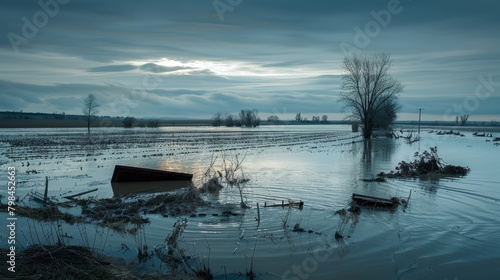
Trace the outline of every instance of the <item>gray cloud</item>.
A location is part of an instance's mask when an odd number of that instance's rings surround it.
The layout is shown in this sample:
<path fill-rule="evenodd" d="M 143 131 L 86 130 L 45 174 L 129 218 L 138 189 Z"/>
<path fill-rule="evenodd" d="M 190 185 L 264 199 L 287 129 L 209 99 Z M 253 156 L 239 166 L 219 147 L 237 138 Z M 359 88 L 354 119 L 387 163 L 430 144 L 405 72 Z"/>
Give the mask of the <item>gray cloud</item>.
<path fill-rule="evenodd" d="M 86 71 L 91 72 L 120 72 L 134 70 L 138 68 L 138 67 L 133 65 L 127 64 L 123 64 L 125 65 L 111 65 L 95 67 L 90 68 Z"/>
<path fill-rule="evenodd" d="M 311 62 L 303 61 L 286 61 L 282 62 L 272 63 L 262 65 L 262 67 L 288 67 L 299 66 L 304 65 L 311 64 Z"/>
<path fill-rule="evenodd" d="M 261 0 L 245 1 L 224 14 L 224 21 L 220 21 L 211 1 L 172 1 L 152 0 L 146 4 L 130 0 L 90 1 L 72 1 L 59 7 L 59 11 L 26 37 L 26 19 L 33 25 L 33 14 L 42 10 L 37 1 L 5 1 L 0 12 L 0 78 L 1 109 L 31 110 L 51 112 L 55 110 L 79 113 L 78 99 L 89 93 L 96 93 L 109 114 L 133 114 L 137 116 L 210 115 L 215 111 L 229 111 L 245 107 L 256 107 L 262 112 L 288 111 L 338 113 L 337 95 L 340 83 L 341 62 L 345 54 L 340 49 L 340 43 L 354 44 L 357 38 L 356 27 L 366 33 L 367 24 L 376 21 L 372 14 L 387 9 L 388 0 L 368 1 L 309 1 L 287 0 L 267 1 Z M 402 13 L 391 16 L 391 20 L 373 36 L 369 36 L 366 46 L 358 47 L 363 52 L 389 52 L 393 58 L 393 75 L 407 86 L 400 98 L 404 111 L 413 112 L 415 106 L 426 107 L 426 112 L 437 114 L 450 103 L 459 102 L 474 93 L 479 76 L 494 75 L 495 82 L 499 79 L 498 66 L 500 62 L 500 38 L 496 36 L 500 21 L 497 15 L 500 3 L 492 0 L 471 2 L 466 0 L 431 2 L 401 0 Z M 500 89 L 496 88 L 473 114 L 498 114 L 490 101 L 497 101 Z M 16 54 L 11 43 L 13 33 L 19 37 Z M 160 62 L 165 58 L 177 62 L 169 64 Z M 145 94 L 133 94 L 139 90 Z"/>

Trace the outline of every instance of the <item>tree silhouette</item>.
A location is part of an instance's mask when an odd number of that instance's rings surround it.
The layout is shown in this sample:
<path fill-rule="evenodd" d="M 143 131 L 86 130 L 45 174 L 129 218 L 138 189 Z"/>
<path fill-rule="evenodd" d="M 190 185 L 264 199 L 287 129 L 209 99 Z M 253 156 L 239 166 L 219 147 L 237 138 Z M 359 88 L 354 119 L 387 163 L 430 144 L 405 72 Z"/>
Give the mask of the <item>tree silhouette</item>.
<path fill-rule="evenodd" d="M 96 98 L 94 94 L 89 94 L 84 100 L 84 104 L 82 108 L 82 111 L 85 117 L 87 122 L 88 134 L 89 140 L 90 138 L 90 127 L 92 119 L 99 113 L 99 109 L 97 109 L 101 106 L 97 103 Z"/>
<path fill-rule="evenodd" d="M 347 117 L 352 120 L 361 123 L 363 131 L 363 135 L 365 139 L 370 138 L 374 128 L 377 124 L 377 118 L 385 116 L 385 112 L 395 112 L 399 107 L 397 103 L 397 95 L 403 91 L 403 86 L 388 73 L 391 63 L 390 55 L 386 54 L 378 54 L 370 57 L 355 55 L 344 58 L 343 67 L 347 73 L 343 77 L 341 88 L 340 99 L 344 104 L 343 110 L 350 110 L 351 114 Z M 391 110 L 387 110 L 387 106 L 395 106 Z"/>

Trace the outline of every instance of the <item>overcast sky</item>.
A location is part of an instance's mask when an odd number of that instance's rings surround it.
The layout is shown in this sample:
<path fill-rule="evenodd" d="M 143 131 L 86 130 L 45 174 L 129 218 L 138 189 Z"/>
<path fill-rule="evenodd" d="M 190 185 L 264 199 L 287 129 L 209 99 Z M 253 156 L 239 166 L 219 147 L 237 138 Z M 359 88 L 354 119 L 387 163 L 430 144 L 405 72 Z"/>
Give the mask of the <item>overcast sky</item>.
<path fill-rule="evenodd" d="M 299 112 L 308 117 L 327 114 L 331 120 L 340 117 L 341 105 L 338 100 L 343 58 L 351 52 L 370 53 L 390 53 L 393 61 L 390 73 L 406 87 L 399 100 L 402 105 L 400 119 L 413 119 L 419 108 L 424 108 L 425 120 L 453 119 L 458 114 L 469 113 L 471 120 L 500 120 L 500 1 L 471 1 L 375 0 L 353 1 L 255 0 L 114 1 L 43 0 L 37 1 L 2 1 L 0 12 L 0 109 L 33 112 L 80 114 L 84 96 L 93 93 L 101 105 L 101 114 L 113 116 L 203 118 L 212 116 L 215 112 L 234 113 L 244 108 L 256 108 L 263 119 L 272 114 L 285 119 Z"/>

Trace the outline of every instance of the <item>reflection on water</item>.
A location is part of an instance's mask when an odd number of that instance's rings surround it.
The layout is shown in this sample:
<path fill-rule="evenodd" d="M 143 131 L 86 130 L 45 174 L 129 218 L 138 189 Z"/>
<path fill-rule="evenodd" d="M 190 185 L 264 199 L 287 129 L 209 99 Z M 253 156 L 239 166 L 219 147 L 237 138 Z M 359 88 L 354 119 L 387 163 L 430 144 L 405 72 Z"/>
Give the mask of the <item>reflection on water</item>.
<path fill-rule="evenodd" d="M 367 165 L 373 166 L 377 165 L 381 163 L 385 163 L 390 162 L 393 158 L 394 153 L 396 153 L 396 143 L 393 139 L 387 138 L 376 138 L 372 139 L 364 140 L 363 145 L 363 151 L 362 162 Z"/>
<path fill-rule="evenodd" d="M 338 248 L 338 254 L 341 260 L 342 259 L 349 254 L 349 248 L 344 238 L 335 238 Z"/>
<path fill-rule="evenodd" d="M 386 172 L 393 169 L 395 166 L 394 159 L 394 155 L 398 153 L 399 143 L 397 143 L 392 139 L 383 137 L 385 138 L 377 138 L 360 141 L 351 144 L 351 150 L 355 156 L 359 157 L 359 163 L 358 171 L 359 179 L 372 178 L 382 171 Z"/>
<path fill-rule="evenodd" d="M 173 180 L 169 181 L 158 181 L 136 182 L 119 182 L 121 183 L 113 182 L 111 184 L 114 196 L 123 196 L 128 194 L 137 193 L 143 193 L 162 192 L 171 191 L 186 187 L 192 184 L 191 181 L 183 180 Z"/>
<path fill-rule="evenodd" d="M 356 227 L 359 221 L 359 213 L 355 213 L 350 211 L 346 211 L 344 210 L 338 211 L 340 218 L 335 235 L 335 239 L 337 243 L 339 249 L 338 254 L 341 259 L 345 257 L 349 252 L 348 244 L 346 242 L 345 238 L 349 238 L 353 234 Z M 349 229 L 345 234 L 345 227 L 350 223 Z"/>

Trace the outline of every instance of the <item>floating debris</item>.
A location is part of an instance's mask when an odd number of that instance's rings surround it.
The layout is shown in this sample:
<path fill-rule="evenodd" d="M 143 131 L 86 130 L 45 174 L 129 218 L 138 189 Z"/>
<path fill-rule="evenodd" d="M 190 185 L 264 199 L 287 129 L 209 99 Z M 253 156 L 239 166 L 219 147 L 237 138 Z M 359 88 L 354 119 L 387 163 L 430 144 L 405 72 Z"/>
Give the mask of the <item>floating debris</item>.
<path fill-rule="evenodd" d="M 335 239 L 343 239 L 344 238 L 342 234 L 337 231 L 335 233 Z"/>
<path fill-rule="evenodd" d="M 301 209 L 303 208 L 304 204 L 305 203 L 301 200 L 297 202 L 295 201 L 289 200 L 288 203 L 285 203 L 285 202 L 283 199 L 281 204 L 275 204 L 267 205 L 267 204 L 265 201 L 264 207 L 282 207 L 289 206 L 298 207 Z"/>
<path fill-rule="evenodd" d="M 483 133 L 485 132 L 481 133 L 475 132 L 471 135 L 479 137 L 492 137 L 494 136 L 490 133 Z"/>
<path fill-rule="evenodd" d="M 384 206 L 390 208 L 397 206 L 400 202 L 395 198 L 389 199 L 359 194 L 353 193 L 352 198 L 355 202 L 361 206 L 371 205 L 372 206 Z M 361 211 L 360 207 L 355 206 L 351 206 L 351 207 L 348 212 L 357 213 Z"/>
<path fill-rule="evenodd" d="M 464 137 L 465 135 L 461 133 L 458 131 L 448 130 L 450 131 L 439 131 L 435 134 L 438 135 L 452 135 Z"/>
<path fill-rule="evenodd" d="M 415 177 L 423 175 L 433 174 L 447 176 L 465 176 L 470 172 L 470 168 L 466 167 L 450 165 L 445 164 L 443 160 L 437 155 L 437 147 L 431 147 L 429 153 L 426 149 L 423 153 L 415 152 L 415 160 L 412 162 L 401 161 L 396 168 L 396 172 L 392 171 L 388 173 L 381 172 L 376 175 L 382 178 L 388 177 L 390 178 L 405 177 Z"/>
<path fill-rule="evenodd" d="M 99 188 L 94 188 L 96 189 L 93 189 L 86 191 L 75 194 L 73 195 L 63 197 L 67 199 L 72 199 L 78 196 L 79 196 L 93 192 L 97 191 L 98 189 Z"/>

